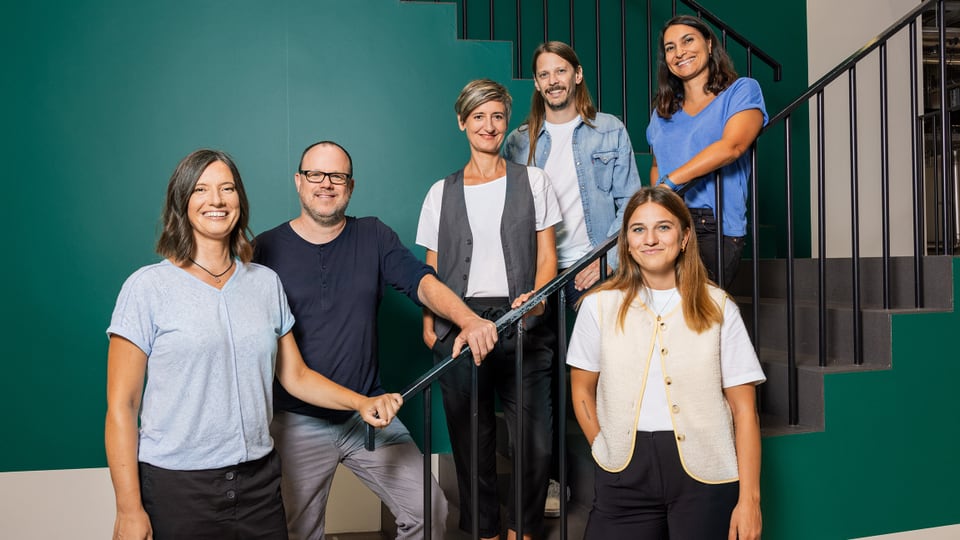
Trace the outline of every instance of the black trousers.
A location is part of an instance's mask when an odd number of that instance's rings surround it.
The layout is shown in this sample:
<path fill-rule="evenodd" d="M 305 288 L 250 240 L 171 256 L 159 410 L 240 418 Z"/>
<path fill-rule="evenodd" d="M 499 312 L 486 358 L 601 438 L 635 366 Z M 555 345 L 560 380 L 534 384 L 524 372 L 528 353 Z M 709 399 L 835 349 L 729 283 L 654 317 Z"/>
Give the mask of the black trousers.
<path fill-rule="evenodd" d="M 155 539 L 222 540 L 270 539 L 283 540 L 288 539 L 285 515 L 280 490 L 280 459 L 275 451 L 271 451 L 268 455 L 256 460 L 228 467 L 205 470 L 169 470 L 141 462 L 139 468 L 142 502 L 151 522 Z"/>
<path fill-rule="evenodd" d="M 738 500 L 739 482 L 720 484 L 705 484 L 690 477 L 683 468 L 680 460 L 674 433 L 670 431 L 637 432 L 635 449 L 628 467 L 619 473 L 610 473 L 596 466 L 594 504 L 589 517 L 584 537 L 585 540 L 629 539 L 634 540 L 726 540 L 732 512 Z"/>
<path fill-rule="evenodd" d="M 741 259 L 745 241 L 745 237 L 723 236 L 723 265 L 724 283 L 719 283 L 718 279 L 717 236 L 717 222 L 712 210 L 708 208 L 700 208 L 696 209 L 690 209 L 694 222 L 701 259 L 706 267 L 710 279 L 726 290 L 732 283 L 738 269 Z"/>
<path fill-rule="evenodd" d="M 539 534 L 543 520 L 543 511 L 547 488 L 552 428 L 552 416 L 549 397 L 553 334 L 546 324 L 538 324 L 525 332 L 522 372 L 523 398 L 523 451 L 522 474 L 523 534 Z M 499 499 L 497 491 L 495 394 L 499 399 L 508 429 L 510 453 L 514 456 L 517 446 L 516 420 L 518 407 L 516 389 L 516 333 L 509 331 L 502 334 L 493 352 L 488 355 L 478 369 L 479 431 L 479 473 L 478 477 L 480 533 L 482 537 L 498 536 L 501 532 Z M 470 463 L 471 449 L 470 397 L 473 360 L 465 359 L 458 362 L 439 380 L 457 475 L 460 498 L 460 529 L 471 531 L 472 509 Z M 510 309 L 506 298 L 467 299 L 467 305 L 483 317 L 494 321 Z M 435 360 L 440 361 L 449 356 L 458 330 L 454 328 L 445 338 L 434 345 Z M 508 528 L 516 530 L 514 482 L 510 481 L 506 504 Z"/>

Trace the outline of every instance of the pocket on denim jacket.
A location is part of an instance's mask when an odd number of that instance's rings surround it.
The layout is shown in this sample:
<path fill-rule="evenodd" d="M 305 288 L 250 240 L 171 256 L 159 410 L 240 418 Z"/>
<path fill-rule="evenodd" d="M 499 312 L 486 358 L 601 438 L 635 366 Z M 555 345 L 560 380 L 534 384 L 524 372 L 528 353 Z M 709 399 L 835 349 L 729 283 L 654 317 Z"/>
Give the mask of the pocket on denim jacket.
<path fill-rule="evenodd" d="M 613 184 L 613 171 L 618 155 L 616 150 L 610 151 L 601 151 L 593 152 L 591 157 L 593 170 L 596 184 L 599 189 L 605 192 L 610 192 Z"/>

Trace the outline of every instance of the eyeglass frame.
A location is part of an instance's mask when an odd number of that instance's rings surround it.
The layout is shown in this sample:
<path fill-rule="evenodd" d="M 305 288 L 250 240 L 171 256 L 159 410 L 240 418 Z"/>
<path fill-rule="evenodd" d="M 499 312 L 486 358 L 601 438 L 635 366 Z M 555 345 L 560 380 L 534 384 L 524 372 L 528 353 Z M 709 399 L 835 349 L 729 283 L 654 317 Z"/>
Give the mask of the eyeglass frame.
<path fill-rule="evenodd" d="M 346 185 L 352 178 L 352 174 L 341 172 L 327 172 L 319 170 L 303 170 L 299 170 L 299 174 L 306 179 L 306 181 L 312 184 L 321 184 L 327 179 L 333 185 Z M 310 177 L 311 174 L 320 176 L 321 177 L 319 181 L 312 180 Z M 342 175 L 343 177 L 342 181 L 335 181 L 335 175 Z"/>

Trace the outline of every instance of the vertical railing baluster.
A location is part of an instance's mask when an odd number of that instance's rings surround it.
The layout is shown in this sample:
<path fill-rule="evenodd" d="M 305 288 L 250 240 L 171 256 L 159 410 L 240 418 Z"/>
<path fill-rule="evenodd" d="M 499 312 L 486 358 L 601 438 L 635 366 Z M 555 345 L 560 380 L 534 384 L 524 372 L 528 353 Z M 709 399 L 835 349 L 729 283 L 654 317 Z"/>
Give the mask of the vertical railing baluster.
<path fill-rule="evenodd" d="M 715 231 L 717 264 L 716 275 L 717 285 L 722 288 L 726 289 L 725 276 L 725 272 L 723 255 L 724 251 L 723 210 L 723 177 L 722 173 L 719 169 L 714 173 L 715 193 L 715 209 L 716 233 Z"/>
<path fill-rule="evenodd" d="M 548 0 L 543 0 L 542 4 L 543 14 L 543 35 L 542 42 L 548 41 L 549 37 L 549 6 L 548 8 L 549 2 Z M 530 66 L 531 72 L 534 68 L 534 66 Z M 494 3 L 494 0 L 490 0 L 491 4 Z"/>
<path fill-rule="evenodd" d="M 818 226 L 818 348 L 818 365 L 824 368 L 827 364 L 827 335 L 828 331 L 826 301 L 826 263 L 827 259 L 826 240 L 826 196 L 825 133 L 825 94 L 822 89 L 817 95 L 817 183 L 818 189 L 817 204 Z"/>
<path fill-rule="evenodd" d="M 513 468 L 514 479 L 516 539 L 523 538 L 523 476 L 525 437 L 524 430 L 523 356 L 524 335 L 525 331 L 523 317 L 516 322 L 515 376 L 516 382 L 516 400 L 515 407 L 516 425 L 515 438 L 513 442 Z"/>
<path fill-rule="evenodd" d="M 522 69 L 522 35 L 521 0 L 516 0 L 516 7 L 515 11 L 516 21 L 516 32 L 515 55 L 516 66 L 515 69 L 515 78 L 521 78 L 523 72 Z"/>
<path fill-rule="evenodd" d="M 596 63 L 596 92 L 597 110 L 603 110 L 603 100 L 602 85 L 603 77 L 601 51 L 601 33 L 600 0 L 595 0 L 594 5 L 595 29 Z"/>
<path fill-rule="evenodd" d="M 755 351 L 759 353 L 760 347 L 760 311 L 759 307 L 760 299 L 760 283 L 759 279 L 760 271 L 759 205 L 758 156 L 758 141 L 755 140 L 752 146 L 750 184 L 751 225 L 752 273 L 751 281 L 752 321 L 753 342 Z"/>
<path fill-rule="evenodd" d="M 650 113 L 652 113 L 653 107 L 653 98 L 655 94 L 656 75 L 657 71 L 655 67 L 653 55 L 654 49 L 659 47 L 660 43 L 654 43 L 653 36 L 652 17 L 651 4 L 652 0 L 647 0 L 646 9 L 647 66 L 648 96 L 648 103 L 650 103 Z M 655 181 L 655 179 L 650 179 L 651 186 Z"/>
<path fill-rule="evenodd" d="M 566 365 L 567 341 L 567 325 L 566 321 L 567 307 L 565 286 L 558 290 L 558 303 L 556 307 L 558 311 L 557 360 L 557 402 L 559 411 L 555 411 L 558 446 L 558 456 L 560 495 L 560 540 L 567 540 L 568 532 L 567 507 L 567 499 L 566 495 L 568 487 L 566 445 L 567 388 Z"/>
<path fill-rule="evenodd" d="M 471 400 L 470 404 L 471 410 L 471 454 L 470 458 L 471 478 L 471 525 L 472 535 L 475 540 L 480 539 L 479 524 L 479 394 L 479 379 L 478 366 L 471 362 Z"/>
<path fill-rule="evenodd" d="M 851 234 L 852 287 L 853 306 L 852 310 L 853 322 L 853 355 L 855 364 L 860 366 L 863 362 L 862 349 L 862 322 L 860 284 L 859 214 L 858 142 L 857 99 L 856 68 L 855 63 L 849 70 L 850 139 L 851 195 Z"/>
<path fill-rule="evenodd" d="M 432 539 L 432 521 L 433 517 L 432 496 L 433 481 L 432 472 L 432 396 L 431 389 L 429 386 L 423 390 L 423 424 L 424 428 L 423 457 L 423 473 L 422 478 L 424 489 L 423 499 L 424 517 L 424 539 L 428 540 Z"/>
<path fill-rule="evenodd" d="M 627 101 L 628 97 L 627 84 L 627 50 L 626 27 L 626 0 L 620 0 L 620 36 L 621 58 L 621 73 L 622 119 L 626 127 L 629 125 L 628 110 L 628 105 Z"/>
<path fill-rule="evenodd" d="M 461 39 L 469 39 L 468 32 L 468 13 L 467 0 L 460 0 L 460 5 L 461 13 L 460 11 L 461 27 Z"/>
<path fill-rule="evenodd" d="M 491 41 L 495 40 L 495 0 L 489 0 L 488 6 L 489 26 L 489 38 Z"/>
<path fill-rule="evenodd" d="M 788 425 L 799 425 L 799 408 L 798 375 L 796 352 L 795 326 L 794 267 L 794 243 L 792 179 L 791 118 L 788 114 L 784 119 L 785 169 L 786 224 L 787 233 L 786 288 L 787 360 L 788 408 Z"/>
<path fill-rule="evenodd" d="M 921 170 L 922 160 L 917 158 L 921 156 L 921 146 L 918 132 L 919 112 L 917 85 L 918 84 L 917 39 L 916 20 L 909 24 L 910 96 L 912 167 L 912 182 L 914 241 L 913 263 L 914 269 L 914 289 L 915 307 L 920 308 L 924 306 L 923 295 L 923 275 L 922 262 L 925 251 L 923 207 L 921 201 L 923 191 Z"/>
<path fill-rule="evenodd" d="M 890 234 L 889 181 L 889 143 L 888 120 L 888 91 L 887 52 L 886 43 L 881 43 L 879 50 L 880 74 L 880 127 L 881 149 L 881 206 L 882 266 L 881 274 L 882 286 L 882 304 L 884 309 L 889 309 L 891 305 L 890 278 Z"/>
<path fill-rule="evenodd" d="M 747 46 L 746 51 L 747 77 L 753 78 L 752 68 L 753 48 L 752 46 Z"/>
<path fill-rule="evenodd" d="M 946 82 L 947 78 L 946 65 L 946 39 L 945 4 L 941 0 L 937 5 L 938 43 L 939 53 L 938 57 L 940 102 L 941 152 L 941 158 L 940 162 L 943 182 L 941 187 L 942 201 L 941 223 L 943 234 L 943 255 L 949 255 L 953 254 L 950 212 L 950 176 L 952 171 L 951 138 L 950 128 L 951 122 L 948 107 Z"/>
<path fill-rule="evenodd" d="M 569 35 L 570 33 L 569 42 L 570 46 L 575 49 L 575 0 L 570 0 L 568 9 L 569 13 Z"/>

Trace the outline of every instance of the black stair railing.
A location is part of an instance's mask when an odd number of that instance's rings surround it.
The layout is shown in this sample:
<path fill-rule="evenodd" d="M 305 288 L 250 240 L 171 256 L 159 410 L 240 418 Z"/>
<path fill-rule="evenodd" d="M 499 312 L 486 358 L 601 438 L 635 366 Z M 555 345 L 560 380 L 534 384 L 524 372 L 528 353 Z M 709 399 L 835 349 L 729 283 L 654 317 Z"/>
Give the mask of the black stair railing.
<path fill-rule="evenodd" d="M 495 323 L 498 336 L 513 328 L 516 332 L 516 373 L 522 373 L 524 324 L 524 316 L 550 297 L 556 298 L 560 329 L 565 329 L 567 304 L 563 289 L 582 270 L 599 259 L 603 279 L 607 274 L 607 256 L 609 251 L 615 248 L 617 237 L 613 235 L 578 261 L 535 292 L 525 303 L 501 316 Z M 452 368 L 455 362 L 472 362 L 472 355 L 468 346 L 456 356 L 449 356 L 433 366 L 401 392 L 405 403 L 418 394 L 424 393 L 423 406 L 424 438 L 423 445 L 423 503 L 425 509 L 431 508 L 432 485 L 431 470 L 432 442 L 431 385 Z M 477 368 L 474 363 L 472 370 L 471 407 L 471 450 L 472 532 L 473 538 L 479 538 L 478 481 L 479 461 L 477 451 L 479 446 Z M 517 376 L 516 439 L 513 460 L 513 476 L 517 516 L 522 516 L 523 443 L 523 404 L 522 379 Z M 560 391 L 559 410 L 555 411 L 556 427 L 560 442 L 566 440 L 566 334 L 562 330 L 558 335 L 559 351 L 556 366 Z M 561 493 L 567 493 L 566 453 L 562 451 L 558 455 Z M 567 539 L 567 498 L 561 495 L 561 539 Z M 375 451 L 373 427 L 367 425 L 366 450 Z M 425 519 L 424 538 L 431 538 L 431 520 Z M 517 519 L 517 537 L 523 536 L 522 519 Z"/>
<path fill-rule="evenodd" d="M 956 185 L 950 179 L 952 169 L 950 115 L 946 93 L 945 31 L 946 23 L 944 0 L 927 0 L 916 7 L 821 78 L 770 120 L 761 134 L 761 139 L 771 131 L 782 129 L 784 134 L 786 207 L 788 217 L 786 273 L 787 301 L 787 351 L 789 424 L 800 424 L 797 354 L 794 338 L 794 324 L 797 302 L 793 295 L 795 285 L 793 239 L 790 231 L 795 204 L 791 174 L 791 118 L 803 107 L 814 101 L 815 114 L 817 210 L 818 304 L 818 363 L 822 368 L 829 364 L 826 283 L 827 265 L 826 152 L 841 152 L 842 145 L 826 143 L 825 90 L 832 83 L 846 77 L 849 139 L 850 243 L 851 308 L 853 365 L 864 364 L 861 233 L 860 228 L 865 201 L 861 195 L 862 182 L 859 165 L 863 155 L 877 155 L 880 161 L 880 197 L 879 208 L 872 207 L 880 217 L 881 304 L 884 309 L 891 308 L 891 252 L 890 123 L 888 48 L 893 45 L 892 39 L 906 30 L 909 67 L 896 75 L 909 80 L 911 186 L 912 222 L 896 226 L 912 228 L 912 269 L 914 276 L 913 307 L 924 307 L 923 258 L 929 251 L 945 254 L 954 254 L 956 219 L 953 215 Z M 936 28 L 939 54 L 937 60 L 940 78 L 939 110 L 919 117 L 917 42 L 917 25 L 932 21 Z M 879 110 L 868 113 L 880 115 L 879 147 L 874 154 L 864 150 L 866 145 L 858 135 L 858 96 L 863 87 L 858 82 L 858 72 L 868 69 L 863 61 L 877 51 L 877 78 L 869 77 L 871 87 L 879 81 Z M 932 231 L 924 235 L 924 181 L 921 171 L 925 143 L 920 136 L 925 132 L 931 133 L 934 162 L 933 192 L 938 215 Z M 761 335 L 758 313 L 759 304 L 754 300 L 754 337 Z M 755 256 L 753 271 L 754 289 L 758 290 L 759 266 Z M 843 118 L 835 117 L 831 121 L 842 122 Z"/>

